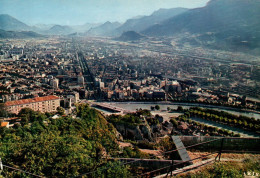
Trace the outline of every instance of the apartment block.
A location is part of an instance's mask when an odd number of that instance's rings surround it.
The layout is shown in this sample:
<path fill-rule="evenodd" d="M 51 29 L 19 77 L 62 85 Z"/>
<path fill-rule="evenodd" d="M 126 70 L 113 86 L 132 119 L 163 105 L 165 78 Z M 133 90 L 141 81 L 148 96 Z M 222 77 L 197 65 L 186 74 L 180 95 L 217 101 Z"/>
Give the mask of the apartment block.
<path fill-rule="evenodd" d="M 13 101 L 9 101 L 5 103 L 5 105 L 7 109 L 10 113 L 13 113 L 18 114 L 22 108 L 29 108 L 35 111 L 46 112 L 55 112 L 58 106 L 59 108 L 60 104 L 60 100 L 59 97 L 53 95 L 49 95 L 51 96 L 38 97 L 31 99 L 25 99 Z"/>

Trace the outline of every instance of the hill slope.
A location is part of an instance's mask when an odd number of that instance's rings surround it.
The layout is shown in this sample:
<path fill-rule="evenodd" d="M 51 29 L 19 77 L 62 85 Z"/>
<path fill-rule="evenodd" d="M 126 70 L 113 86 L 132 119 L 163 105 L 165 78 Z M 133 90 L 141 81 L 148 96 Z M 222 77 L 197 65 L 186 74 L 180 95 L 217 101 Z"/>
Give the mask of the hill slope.
<path fill-rule="evenodd" d="M 43 36 L 39 34 L 31 31 L 20 31 L 22 32 L 9 31 L 1 30 L 0 28 L 0 38 L 32 38 L 41 37 Z"/>
<path fill-rule="evenodd" d="M 89 30 L 88 30 L 86 34 L 90 36 L 101 36 L 109 34 L 109 33 L 117 28 L 121 25 L 120 23 L 116 22 L 110 23 L 112 22 L 107 21 L 107 22 L 97 27 L 92 28 Z"/>
<path fill-rule="evenodd" d="M 120 34 L 126 31 L 133 31 L 140 32 L 144 30 L 149 27 L 162 22 L 165 21 L 165 20 L 180 14 L 185 12 L 189 9 L 183 8 L 173 8 L 171 9 L 161 9 L 155 12 L 149 16 L 145 16 L 138 18 L 131 19 L 127 20 L 124 24 L 117 28 L 114 32 L 114 34 Z"/>
<path fill-rule="evenodd" d="M 235 48 L 239 47 L 252 49 L 260 47 L 260 9 L 260 2 L 257 0 L 211 0 L 205 7 L 201 8 L 193 9 L 174 17 L 167 20 L 161 24 L 158 24 L 146 29 L 141 33 L 151 36 L 172 36 L 187 33 L 200 35 L 195 38 L 191 39 L 184 39 L 187 41 L 191 41 L 196 44 L 203 43 L 211 42 L 220 46 L 224 44 L 230 46 L 235 46 Z"/>
<path fill-rule="evenodd" d="M 244 30 L 252 26 L 251 30 L 259 30 L 260 26 L 260 10 L 260 4 L 258 0 L 251 0 L 247 1 L 243 0 L 212 0 L 205 7 L 201 8 L 193 9 L 186 12 L 177 16 L 173 17 L 161 24 L 156 25 L 143 31 L 150 35 L 172 35 L 176 33 L 185 32 L 197 33 L 208 32 L 217 32 L 222 31 L 243 29 Z"/>
<path fill-rule="evenodd" d="M 24 23 L 14 18 L 9 15 L 5 14 L 1 14 L 0 17 L 0 29 L 4 30 L 17 31 L 26 31 L 31 30 L 31 27 L 30 27 Z"/>
<path fill-rule="evenodd" d="M 46 177 L 75 177 L 84 173 L 101 169 L 108 164 L 112 167 L 111 163 L 106 163 L 106 159 L 102 159 L 104 152 L 109 154 L 118 151 L 118 145 L 116 141 L 116 131 L 113 125 L 109 124 L 104 117 L 97 111 L 85 105 L 79 105 L 76 109 L 76 114 L 79 119 L 73 119 L 69 117 L 62 117 L 56 120 L 49 120 L 45 114 L 26 108 L 22 109 L 18 115 L 21 119 L 21 125 L 12 129 L 7 129 L 0 126 L 0 147 L 3 164 L 7 164 L 12 167 L 18 167 L 29 172 Z M 24 173 L 17 171 L 13 171 L 8 169 L 4 169 L 1 174 L 4 177 L 24 177 Z M 102 172 L 94 174 L 94 177 L 104 177 Z M 117 167 L 113 169 L 116 172 L 123 171 Z M 128 177 L 122 175 L 118 177 Z M 110 177 L 113 175 L 107 175 Z"/>
<path fill-rule="evenodd" d="M 67 26 L 58 25 L 54 25 L 54 26 L 50 28 L 50 29 L 46 31 L 47 34 L 56 35 L 66 35 L 74 32 L 74 31 L 71 27 Z"/>
<path fill-rule="evenodd" d="M 116 38 L 115 39 L 115 40 L 122 41 L 135 41 L 139 40 L 143 38 L 144 38 L 146 37 L 134 31 L 126 31 L 128 32 L 124 32 L 120 37 Z"/>

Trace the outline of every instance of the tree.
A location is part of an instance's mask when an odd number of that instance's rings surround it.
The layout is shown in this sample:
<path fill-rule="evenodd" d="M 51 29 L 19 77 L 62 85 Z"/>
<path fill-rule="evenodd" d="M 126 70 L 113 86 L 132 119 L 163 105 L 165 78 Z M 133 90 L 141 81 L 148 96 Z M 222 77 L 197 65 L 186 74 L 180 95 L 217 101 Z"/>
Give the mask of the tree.
<path fill-rule="evenodd" d="M 108 162 L 106 165 L 99 168 L 96 173 L 95 173 L 90 177 L 131 177 L 131 175 L 129 171 L 129 166 L 125 166 L 123 165 L 118 161 L 114 162 Z"/>
<path fill-rule="evenodd" d="M 65 113 L 65 112 L 64 108 L 63 108 L 59 106 L 58 108 L 57 106 L 57 112 L 56 113 L 60 115 L 64 115 Z"/>
<path fill-rule="evenodd" d="M 187 117 L 188 118 L 191 116 L 190 112 L 186 111 L 188 112 L 185 112 L 185 114 Z"/>
<path fill-rule="evenodd" d="M 41 117 L 46 118 L 46 115 L 32 110 L 28 108 L 22 109 L 20 113 L 19 112 L 20 117 L 27 118 L 29 123 L 32 119 L 33 121 L 30 126 L 26 124 L 26 125 L 11 129 L 0 128 L 0 157 L 12 167 L 18 167 L 24 170 L 46 177 L 74 177 L 86 172 L 95 171 L 100 168 L 108 166 L 112 164 L 103 159 L 99 159 L 101 151 L 112 155 L 119 151 L 117 142 L 116 141 L 116 131 L 113 125 L 109 124 L 103 116 L 97 111 L 85 105 L 81 105 L 77 114 L 81 116 L 81 119 L 63 118 L 56 120 L 49 120 L 48 125 L 38 121 Z M 124 166 L 115 165 L 108 170 L 109 175 L 113 175 L 124 176 L 127 171 Z M 7 169 L 3 170 L 3 177 L 27 177 L 18 172 Z M 104 177 L 104 171 L 102 175 L 96 177 Z"/>
<path fill-rule="evenodd" d="M 24 108 L 22 109 L 21 109 L 18 115 L 19 118 L 20 116 L 21 120 L 21 124 L 24 125 L 29 123 L 30 121 L 30 120 L 34 119 L 34 111 L 32 109 L 28 108 Z"/>
<path fill-rule="evenodd" d="M 139 116 L 141 115 L 144 116 L 151 116 L 151 112 L 149 110 L 145 109 L 141 110 L 143 109 L 139 110 L 135 113 Z"/>
<path fill-rule="evenodd" d="M 177 111 L 181 111 L 182 112 L 183 111 L 183 107 L 182 106 L 178 106 Z"/>
<path fill-rule="evenodd" d="M 153 106 L 150 107 L 152 111 L 156 108 Z"/>
<path fill-rule="evenodd" d="M 36 121 L 41 123 L 46 119 L 47 119 L 46 115 L 38 111 L 33 111 L 32 109 L 28 108 L 24 108 L 21 110 L 20 111 L 18 115 L 21 119 L 21 124 L 24 125 L 28 124 L 30 121 L 31 123 Z"/>
<path fill-rule="evenodd" d="M 156 110 L 160 110 L 160 106 L 158 105 L 156 105 L 155 108 Z"/>
<path fill-rule="evenodd" d="M 172 126 L 176 127 L 178 126 L 178 121 L 177 123 L 176 119 L 172 118 L 171 120 L 170 118 L 170 122 L 174 125 Z"/>
<path fill-rule="evenodd" d="M 247 127 L 248 125 L 248 124 L 245 120 L 243 123 L 244 127 Z"/>
<path fill-rule="evenodd" d="M 0 103 L 0 117 L 8 117 L 9 114 L 8 113 L 4 104 L 2 103 Z"/>

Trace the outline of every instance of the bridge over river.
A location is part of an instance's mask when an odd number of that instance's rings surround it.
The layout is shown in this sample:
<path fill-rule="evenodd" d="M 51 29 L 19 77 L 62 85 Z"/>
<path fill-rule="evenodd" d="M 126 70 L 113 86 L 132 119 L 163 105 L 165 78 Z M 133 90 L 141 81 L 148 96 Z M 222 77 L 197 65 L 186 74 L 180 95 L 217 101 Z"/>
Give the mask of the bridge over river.
<path fill-rule="evenodd" d="M 118 114 L 124 114 L 131 113 L 134 111 L 129 110 L 113 105 L 109 104 L 111 103 L 106 103 L 92 102 L 91 105 L 93 107 L 103 109 L 103 110 Z"/>

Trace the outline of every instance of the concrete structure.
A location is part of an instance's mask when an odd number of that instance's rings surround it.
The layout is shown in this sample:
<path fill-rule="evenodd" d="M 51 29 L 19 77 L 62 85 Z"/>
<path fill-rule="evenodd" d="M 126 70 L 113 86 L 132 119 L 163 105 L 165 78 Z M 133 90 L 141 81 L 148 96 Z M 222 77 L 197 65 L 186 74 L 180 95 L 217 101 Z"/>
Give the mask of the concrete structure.
<path fill-rule="evenodd" d="M 59 87 L 59 79 L 54 79 L 52 80 L 51 80 L 50 84 L 54 89 L 58 89 Z"/>
<path fill-rule="evenodd" d="M 79 77 L 78 75 L 77 81 L 79 85 L 84 85 L 84 78 L 81 74 Z"/>
<path fill-rule="evenodd" d="M 51 96 L 38 97 L 31 99 L 25 99 L 13 101 L 9 101 L 5 103 L 5 105 L 8 111 L 12 113 L 18 114 L 22 108 L 29 108 L 35 111 L 46 112 L 55 112 L 58 106 L 59 108 L 60 104 L 60 100 L 59 97 L 53 95 L 49 95 Z"/>

